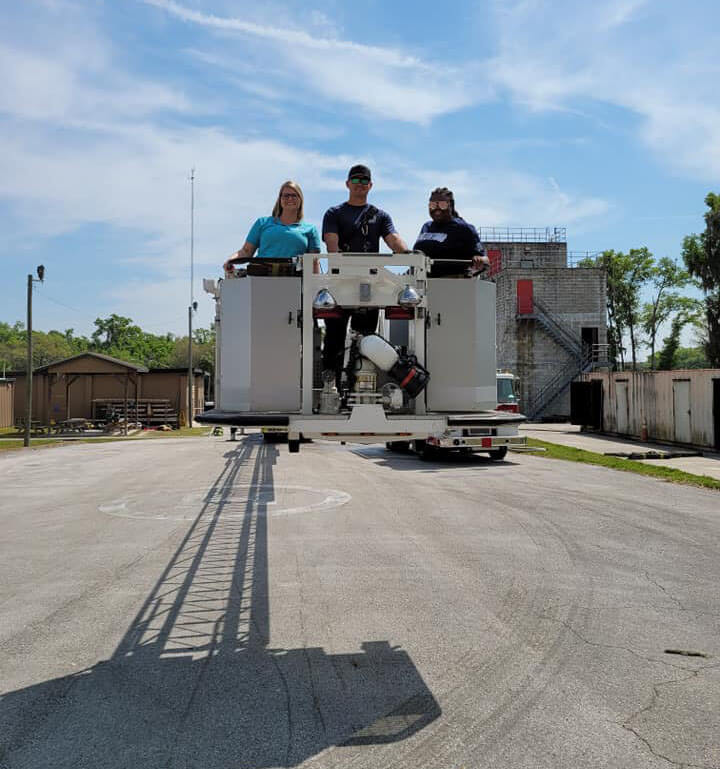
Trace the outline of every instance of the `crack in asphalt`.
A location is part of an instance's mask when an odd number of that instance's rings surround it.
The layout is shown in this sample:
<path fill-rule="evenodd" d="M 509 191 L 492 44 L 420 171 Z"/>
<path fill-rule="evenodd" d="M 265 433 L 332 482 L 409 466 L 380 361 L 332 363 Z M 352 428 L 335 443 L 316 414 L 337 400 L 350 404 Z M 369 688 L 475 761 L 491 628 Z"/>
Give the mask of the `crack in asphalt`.
<path fill-rule="evenodd" d="M 574 635 L 585 644 L 595 647 L 624 651 L 644 661 L 665 666 L 695 674 L 700 671 L 699 670 L 675 664 L 665 660 L 644 656 L 628 647 L 596 641 L 592 641 L 582 635 L 579 631 L 566 621 L 561 619 L 543 614 L 535 614 L 538 618 L 557 623 L 563 625 Z M 701 670 L 705 669 L 712 666 L 703 666 Z"/>
<path fill-rule="evenodd" d="M 678 599 L 667 589 L 662 584 L 658 582 L 650 576 L 649 572 L 645 571 L 644 574 L 646 578 L 649 582 L 657 587 L 674 602 L 675 602 L 682 611 L 686 611 L 686 610 L 682 602 Z"/>
<path fill-rule="evenodd" d="M 301 632 L 303 640 L 303 654 L 308 668 L 310 688 L 314 707 L 319 719 L 323 734 L 323 738 L 326 744 L 329 744 L 327 727 L 318 696 L 314 681 L 314 671 L 311 660 L 307 651 L 307 635 L 305 622 L 302 607 L 306 605 L 304 592 L 302 587 L 301 570 L 298 554 L 296 553 L 295 564 L 296 562 L 296 572 L 299 588 L 300 603 L 299 612 L 299 617 Z"/>
<path fill-rule="evenodd" d="M 690 671 L 690 675 L 680 679 L 657 682 L 652 685 L 653 691 L 650 702 L 623 722 L 619 724 L 623 729 L 631 733 L 641 742 L 645 745 L 652 755 L 668 762 L 671 766 L 678 767 L 678 769 L 716 769 L 716 765 L 687 763 L 683 761 L 676 761 L 656 750 L 648 738 L 644 737 L 637 729 L 631 726 L 631 722 L 640 716 L 651 711 L 655 706 L 660 696 L 660 687 L 680 684 L 691 680 L 697 677 L 704 670 L 697 670 L 695 671 Z M 715 665 L 707 667 L 718 667 Z"/>

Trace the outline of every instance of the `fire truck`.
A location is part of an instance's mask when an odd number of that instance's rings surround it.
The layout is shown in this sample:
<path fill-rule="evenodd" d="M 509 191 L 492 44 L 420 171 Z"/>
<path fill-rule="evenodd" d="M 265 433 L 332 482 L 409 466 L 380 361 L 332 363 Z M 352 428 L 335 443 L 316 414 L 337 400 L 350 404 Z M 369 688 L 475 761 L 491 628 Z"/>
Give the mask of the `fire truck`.
<path fill-rule="evenodd" d="M 328 254 L 326 273 L 313 273 L 314 253 L 294 258 L 293 269 L 271 276 L 244 274 L 203 282 L 216 301 L 216 407 L 198 417 L 199 422 L 240 427 L 276 428 L 287 432 L 289 453 L 298 453 L 303 438 L 358 443 L 405 444 L 427 457 L 441 449 L 487 452 L 493 459 L 502 459 L 511 445 L 525 445 L 517 427 L 526 417 L 497 409 L 495 338 L 495 284 L 479 277 L 451 278 L 430 277 L 432 260 L 418 252 L 406 254 Z M 377 308 L 381 319 L 375 334 L 349 333 L 339 386 L 334 372 L 323 372 L 319 364 L 321 325 L 326 319 Z M 408 331 L 405 345 L 392 344 L 386 332 L 388 320 L 405 322 Z"/>

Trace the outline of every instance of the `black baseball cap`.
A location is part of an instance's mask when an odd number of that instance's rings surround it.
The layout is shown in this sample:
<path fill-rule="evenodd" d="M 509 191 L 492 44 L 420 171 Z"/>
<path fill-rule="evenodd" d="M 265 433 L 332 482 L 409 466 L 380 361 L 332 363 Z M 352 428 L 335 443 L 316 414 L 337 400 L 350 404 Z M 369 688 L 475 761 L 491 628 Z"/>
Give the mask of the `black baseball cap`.
<path fill-rule="evenodd" d="M 363 177 L 368 179 L 372 179 L 370 170 L 367 166 L 360 164 L 351 167 L 348 173 L 348 180 L 352 177 Z"/>

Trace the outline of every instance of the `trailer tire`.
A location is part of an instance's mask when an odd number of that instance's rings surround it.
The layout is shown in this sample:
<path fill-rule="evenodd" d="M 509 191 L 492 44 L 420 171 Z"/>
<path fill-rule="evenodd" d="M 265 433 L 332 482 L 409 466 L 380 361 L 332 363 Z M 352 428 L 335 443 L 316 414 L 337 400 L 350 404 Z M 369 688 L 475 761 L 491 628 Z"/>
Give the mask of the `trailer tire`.
<path fill-rule="evenodd" d="M 274 443 L 285 442 L 287 439 L 287 432 L 271 432 L 267 433 L 263 433 L 263 441 L 266 443 Z"/>
<path fill-rule="evenodd" d="M 506 457 L 508 450 L 507 445 L 502 447 L 489 451 L 489 455 L 491 460 L 496 461 L 501 461 Z"/>
<path fill-rule="evenodd" d="M 300 439 L 288 439 L 288 449 L 289 453 L 299 453 L 300 447 Z"/>
<path fill-rule="evenodd" d="M 437 459 L 439 455 L 439 450 L 434 446 L 428 443 L 424 440 L 416 440 L 414 443 L 414 450 L 418 453 L 424 461 L 431 461 Z"/>
<path fill-rule="evenodd" d="M 385 444 L 388 451 L 405 453 L 409 451 L 410 447 L 410 441 L 390 441 Z"/>

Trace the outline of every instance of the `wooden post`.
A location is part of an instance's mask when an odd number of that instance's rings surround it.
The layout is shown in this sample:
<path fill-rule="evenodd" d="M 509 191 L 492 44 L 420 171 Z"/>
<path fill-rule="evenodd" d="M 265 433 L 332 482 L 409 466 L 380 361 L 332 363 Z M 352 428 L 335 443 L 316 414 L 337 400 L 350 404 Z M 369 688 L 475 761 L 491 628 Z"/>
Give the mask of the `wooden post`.
<path fill-rule="evenodd" d="M 46 378 L 47 385 L 46 390 L 46 414 L 47 416 L 46 421 L 49 429 L 50 425 L 52 411 L 51 407 L 52 401 L 53 373 L 47 371 Z M 57 374 L 55 374 L 55 378 L 57 381 Z"/>
<path fill-rule="evenodd" d="M 126 437 L 128 434 L 128 396 L 129 376 L 129 372 L 126 371 L 125 377 L 124 388 L 124 409 L 125 413 L 124 434 Z"/>
<path fill-rule="evenodd" d="M 70 398 L 70 389 L 72 385 L 79 377 L 78 375 L 70 377 L 66 373 L 66 419 L 71 419 Z"/>
<path fill-rule="evenodd" d="M 26 327 L 27 338 L 26 342 L 27 346 L 26 379 L 26 419 L 24 439 L 24 446 L 29 448 L 31 439 L 32 415 L 33 361 L 32 330 L 32 288 L 33 278 L 29 273 L 27 287 L 27 322 Z"/>

